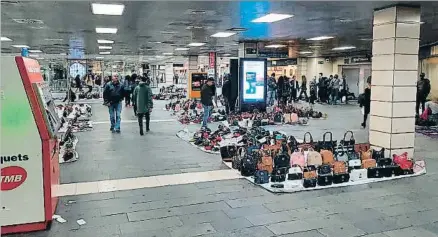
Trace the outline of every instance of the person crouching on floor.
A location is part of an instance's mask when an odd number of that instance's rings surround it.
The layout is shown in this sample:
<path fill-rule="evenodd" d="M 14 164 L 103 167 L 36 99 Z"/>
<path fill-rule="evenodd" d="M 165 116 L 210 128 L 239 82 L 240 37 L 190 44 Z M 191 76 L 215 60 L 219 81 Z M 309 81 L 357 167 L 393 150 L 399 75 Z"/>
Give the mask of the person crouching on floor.
<path fill-rule="evenodd" d="M 133 96 L 135 100 L 135 105 L 137 109 L 137 115 L 139 126 L 140 131 L 140 135 L 143 136 L 144 135 L 143 126 L 143 117 L 147 118 L 146 119 L 146 132 L 150 132 L 150 114 L 152 111 L 153 106 L 152 91 L 148 84 L 150 84 L 146 77 L 142 77 L 140 82 L 138 86 L 134 89 Z"/>
<path fill-rule="evenodd" d="M 103 92 L 104 105 L 107 105 L 109 109 L 110 120 L 111 124 L 110 131 L 120 133 L 120 126 L 122 105 L 121 101 L 123 100 L 125 94 L 124 89 L 119 80 L 117 75 L 114 75 L 111 82 L 109 82 L 105 85 L 104 94 Z"/>

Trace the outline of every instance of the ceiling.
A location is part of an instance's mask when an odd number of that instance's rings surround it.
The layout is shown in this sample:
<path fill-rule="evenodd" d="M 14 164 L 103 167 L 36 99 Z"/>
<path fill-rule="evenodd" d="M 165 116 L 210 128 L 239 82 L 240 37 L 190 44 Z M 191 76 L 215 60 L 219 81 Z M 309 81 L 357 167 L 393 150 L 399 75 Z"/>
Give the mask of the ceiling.
<path fill-rule="evenodd" d="M 372 24 L 373 9 L 397 3 L 390 1 L 371 2 L 367 1 L 318 2 L 308 1 L 299 2 L 293 1 L 167 1 L 122 1 L 125 6 L 123 16 L 92 15 L 90 1 L 1 1 L 1 36 L 11 38 L 14 42 L 1 42 L 1 53 L 19 53 L 20 49 L 12 48 L 11 44 L 24 44 L 43 51 L 44 57 L 64 57 L 59 53 L 69 53 L 71 49 L 81 51 L 89 57 L 96 57 L 99 53 L 97 39 L 115 40 L 110 56 L 104 58 L 113 59 L 149 60 L 155 55 L 163 55 L 163 53 L 174 53 L 178 55 L 206 53 L 210 51 L 237 56 L 238 41 L 268 41 L 268 43 L 281 43 L 290 45 L 296 51 L 312 51 L 321 56 L 335 56 L 332 47 L 351 45 L 356 46 L 349 54 L 366 53 L 371 52 Z M 438 42 L 438 2 L 431 2 L 414 2 L 422 7 L 421 45 Z M 251 23 L 254 18 L 273 13 L 294 14 L 292 18 L 273 23 Z M 213 38 L 209 35 L 234 27 L 244 27 L 246 31 L 227 38 Z M 95 34 L 95 27 L 118 27 L 118 34 Z M 192 48 L 188 51 L 173 51 L 178 47 L 185 47 L 192 42 L 207 42 L 205 46 Z M 323 35 L 335 36 L 334 39 L 315 42 L 305 39 Z M 22 23 L 18 23 L 13 19 L 30 19 L 41 20 Z"/>

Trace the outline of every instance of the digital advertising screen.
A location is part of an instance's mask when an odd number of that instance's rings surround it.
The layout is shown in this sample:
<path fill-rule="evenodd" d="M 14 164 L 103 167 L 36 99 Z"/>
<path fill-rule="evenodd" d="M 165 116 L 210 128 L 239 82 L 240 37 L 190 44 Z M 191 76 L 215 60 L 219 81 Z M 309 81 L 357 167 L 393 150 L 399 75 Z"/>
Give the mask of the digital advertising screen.
<path fill-rule="evenodd" d="M 243 102 L 251 103 L 256 102 L 265 102 L 266 86 L 265 87 L 266 80 L 266 60 L 248 60 L 242 59 L 242 66 L 241 70 L 242 70 L 241 76 L 244 77 L 240 79 L 241 87 L 241 91 L 243 95 Z"/>

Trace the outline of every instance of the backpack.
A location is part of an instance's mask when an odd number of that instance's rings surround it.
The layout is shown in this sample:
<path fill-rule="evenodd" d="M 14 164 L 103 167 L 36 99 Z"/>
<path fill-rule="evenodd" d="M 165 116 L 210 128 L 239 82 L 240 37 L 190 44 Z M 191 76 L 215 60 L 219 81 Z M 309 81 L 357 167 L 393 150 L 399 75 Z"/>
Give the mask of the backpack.
<path fill-rule="evenodd" d="M 308 154 L 307 157 L 307 165 L 310 166 L 321 166 L 323 164 L 322 159 L 322 158 L 321 154 L 317 152 L 312 149 L 310 149 Z"/>
<path fill-rule="evenodd" d="M 334 156 L 332 151 L 328 150 L 321 150 L 320 152 L 322 159 L 322 163 L 324 164 L 328 164 L 330 165 L 334 163 L 335 161 Z"/>
<path fill-rule="evenodd" d="M 302 168 L 306 166 L 306 162 L 305 157 L 303 152 L 297 150 L 291 154 L 290 163 L 292 168 L 295 164 L 296 165 Z"/>

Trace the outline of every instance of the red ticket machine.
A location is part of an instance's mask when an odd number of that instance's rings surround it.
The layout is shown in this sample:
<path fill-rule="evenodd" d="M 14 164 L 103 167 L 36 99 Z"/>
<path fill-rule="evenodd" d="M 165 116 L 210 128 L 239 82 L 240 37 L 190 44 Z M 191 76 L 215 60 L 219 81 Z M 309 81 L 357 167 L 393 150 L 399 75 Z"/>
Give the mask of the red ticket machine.
<path fill-rule="evenodd" d="M 1 120 L 0 133 L 1 173 L 0 214 L 1 234 L 33 231 L 46 229 L 55 211 L 58 200 L 55 194 L 59 183 L 59 146 L 57 136 L 57 132 L 60 124 L 48 86 L 44 81 L 41 74 L 39 63 L 35 60 L 23 57 L 1 57 L 1 79 L 0 83 L 1 95 L 0 111 Z"/>

